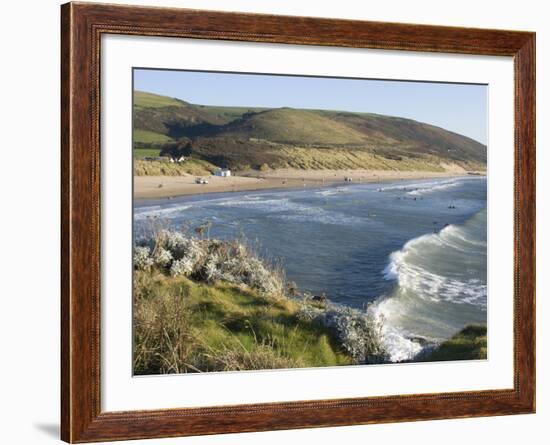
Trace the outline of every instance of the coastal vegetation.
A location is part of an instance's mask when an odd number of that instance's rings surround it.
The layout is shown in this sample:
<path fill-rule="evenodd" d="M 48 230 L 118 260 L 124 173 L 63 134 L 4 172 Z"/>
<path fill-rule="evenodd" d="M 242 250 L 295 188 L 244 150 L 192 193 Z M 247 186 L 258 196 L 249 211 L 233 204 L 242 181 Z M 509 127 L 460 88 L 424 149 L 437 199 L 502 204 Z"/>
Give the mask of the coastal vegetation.
<path fill-rule="evenodd" d="M 210 175 L 215 171 L 217 167 L 207 161 L 196 159 L 189 159 L 181 163 L 173 163 L 155 160 L 153 161 L 145 161 L 144 159 L 134 158 L 134 176 L 171 176 L 192 175 L 199 176 Z"/>
<path fill-rule="evenodd" d="M 134 373 L 139 374 L 150 374 L 329 366 L 384 362 L 387 358 L 380 336 L 381 324 L 365 312 L 332 304 L 327 299 L 299 293 L 293 283 L 286 283 L 281 270 L 259 259 L 249 247 L 238 241 L 229 242 L 205 238 L 205 229 L 198 228 L 199 236 L 164 230 L 158 230 L 154 236 L 137 242 L 134 255 Z"/>
<path fill-rule="evenodd" d="M 487 329 L 486 325 L 469 325 L 446 341 L 441 344 L 428 354 L 424 361 L 438 361 L 461 360 L 478 360 L 487 358 Z"/>
<path fill-rule="evenodd" d="M 442 171 L 445 165 L 456 165 L 467 170 L 482 171 L 486 169 L 486 147 L 478 142 L 464 136 L 427 124 L 408 119 L 373 114 L 323 110 L 307 110 L 288 108 L 217 107 L 192 104 L 182 100 L 136 91 L 134 95 L 134 150 L 154 149 L 159 152 L 168 145 L 184 140 L 189 142 L 193 158 L 238 171 L 257 170 L 264 166 L 270 169 L 291 168 L 306 170 L 313 169 L 364 169 L 414 171 Z"/>
<path fill-rule="evenodd" d="M 134 145 L 136 147 L 142 146 L 146 148 L 152 148 L 173 140 L 169 136 L 160 133 L 156 133 L 151 131 L 139 129 L 135 129 L 133 133 Z"/>

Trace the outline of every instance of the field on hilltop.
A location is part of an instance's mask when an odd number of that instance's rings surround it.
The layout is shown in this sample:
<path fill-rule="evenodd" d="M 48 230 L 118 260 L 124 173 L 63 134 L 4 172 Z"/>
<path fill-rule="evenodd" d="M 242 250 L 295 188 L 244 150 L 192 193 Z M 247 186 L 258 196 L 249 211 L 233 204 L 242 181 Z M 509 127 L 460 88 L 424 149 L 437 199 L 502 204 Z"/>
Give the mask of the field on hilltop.
<path fill-rule="evenodd" d="M 486 146 L 468 137 L 431 125 L 409 119 L 366 113 L 286 108 L 258 108 L 196 105 L 177 99 L 136 91 L 134 95 L 134 148 L 142 153 L 159 153 L 164 144 L 182 139 L 191 141 L 193 158 L 221 167 L 226 167 L 236 170 L 259 170 L 285 168 L 308 169 L 368 169 L 410 171 L 443 171 L 447 165 L 455 165 L 467 170 L 485 171 L 487 159 Z"/>

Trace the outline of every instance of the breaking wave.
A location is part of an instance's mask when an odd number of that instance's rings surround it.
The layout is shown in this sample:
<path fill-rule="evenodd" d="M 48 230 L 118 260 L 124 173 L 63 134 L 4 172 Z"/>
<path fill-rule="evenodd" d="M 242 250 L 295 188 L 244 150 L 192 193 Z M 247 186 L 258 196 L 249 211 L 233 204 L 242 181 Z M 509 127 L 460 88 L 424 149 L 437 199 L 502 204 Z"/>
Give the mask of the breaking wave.
<path fill-rule="evenodd" d="M 327 196 L 331 196 L 346 192 L 349 192 L 349 187 L 338 187 L 332 189 L 326 190 L 322 190 L 314 193 L 318 194 L 316 195 Z"/>
<path fill-rule="evenodd" d="M 452 179 L 442 180 L 426 181 L 414 183 L 396 184 L 379 188 L 379 191 L 403 191 L 412 196 L 420 196 L 449 189 L 454 188 L 462 184 L 466 181 L 472 180 L 472 178 L 467 178 L 461 177 Z"/>
<path fill-rule="evenodd" d="M 413 359 L 423 348 L 422 343 L 437 343 L 452 335 L 466 324 L 474 322 L 485 322 L 487 302 L 486 261 L 486 210 L 482 210 L 462 225 L 449 225 L 437 233 L 424 235 L 409 241 L 399 250 L 390 255 L 389 262 L 383 272 L 384 279 L 396 281 L 396 287 L 389 296 L 381 298 L 372 308 L 376 315 L 384 319 L 384 340 L 393 362 Z"/>
<path fill-rule="evenodd" d="M 316 205 L 311 205 L 282 197 L 276 197 L 265 199 L 253 199 L 245 197 L 245 199 L 235 199 L 227 200 L 217 203 L 217 206 L 223 207 L 244 208 L 261 211 L 264 215 L 270 215 L 270 217 L 287 221 L 302 222 L 314 222 L 322 224 L 349 225 L 357 225 L 365 222 L 367 218 L 354 216 L 334 211 L 328 211 L 323 209 Z"/>
<path fill-rule="evenodd" d="M 192 205 L 180 205 L 172 207 L 164 208 L 160 206 L 155 206 L 147 207 L 143 209 L 139 209 L 134 211 L 134 220 L 141 221 L 146 219 L 155 217 L 158 218 L 168 218 L 176 216 L 182 212 L 190 208 Z"/>

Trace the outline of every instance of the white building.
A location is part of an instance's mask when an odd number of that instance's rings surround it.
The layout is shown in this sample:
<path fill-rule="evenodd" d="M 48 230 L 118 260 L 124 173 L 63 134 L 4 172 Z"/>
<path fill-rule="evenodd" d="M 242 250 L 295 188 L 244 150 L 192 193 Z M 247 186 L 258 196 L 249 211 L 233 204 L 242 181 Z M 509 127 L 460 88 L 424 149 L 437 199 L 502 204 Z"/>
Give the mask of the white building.
<path fill-rule="evenodd" d="M 215 176 L 226 177 L 230 177 L 231 175 L 231 171 L 228 169 L 223 169 L 219 168 L 221 169 L 217 169 L 214 173 Z"/>
<path fill-rule="evenodd" d="M 170 158 L 170 162 L 173 163 L 181 163 L 185 161 L 187 161 L 186 160 L 185 156 L 180 156 L 179 158 L 173 159 L 175 158 Z"/>

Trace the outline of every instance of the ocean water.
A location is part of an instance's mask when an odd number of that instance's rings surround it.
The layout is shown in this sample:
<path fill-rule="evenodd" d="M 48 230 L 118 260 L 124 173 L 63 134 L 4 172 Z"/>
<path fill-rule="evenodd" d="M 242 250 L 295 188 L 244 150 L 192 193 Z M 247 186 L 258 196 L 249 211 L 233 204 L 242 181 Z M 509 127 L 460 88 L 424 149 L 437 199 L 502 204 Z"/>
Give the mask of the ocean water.
<path fill-rule="evenodd" d="M 185 227 L 192 228 L 206 222 L 212 222 L 209 236 L 222 239 L 242 238 L 254 246 L 263 257 L 282 266 L 288 279 L 296 282 L 300 290 L 318 294 L 324 293 L 334 302 L 370 311 L 383 318 L 384 340 L 394 361 L 410 359 L 421 350 L 419 339 L 429 342 L 439 342 L 451 336 L 467 324 L 486 322 L 487 301 L 486 268 L 487 245 L 486 226 L 486 178 L 472 177 L 404 181 L 378 184 L 355 184 L 317 188 L 214 194 L 153 201 L 136 201 L 134 205 L 134 230 L 138 237 L 151 226 L 151 221 L 159 219 L 173 228 Z"/>

